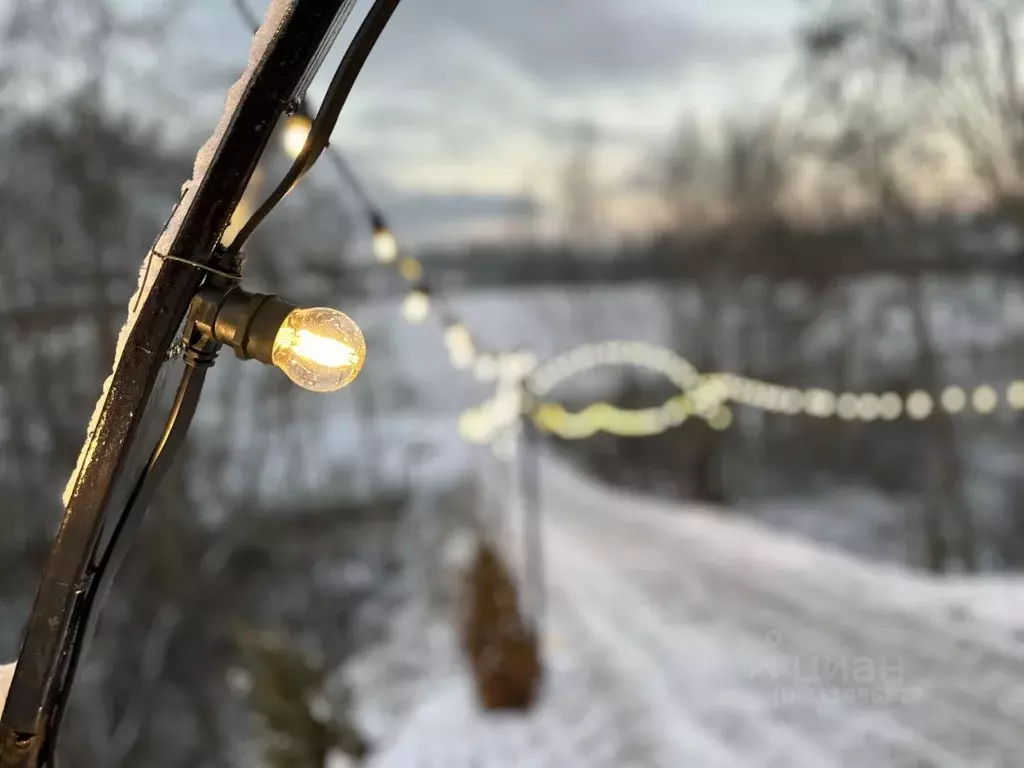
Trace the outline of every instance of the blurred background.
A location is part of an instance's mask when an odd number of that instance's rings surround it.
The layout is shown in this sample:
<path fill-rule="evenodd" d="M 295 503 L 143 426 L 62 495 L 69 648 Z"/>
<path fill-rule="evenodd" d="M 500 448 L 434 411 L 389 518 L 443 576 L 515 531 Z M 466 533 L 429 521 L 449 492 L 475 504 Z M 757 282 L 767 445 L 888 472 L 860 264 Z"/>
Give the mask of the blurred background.
<path fill-rule="evenodd" d="M 698 419 L 646 439 L 603 434 L 577 441 L 544 438 L 544 460 L 595 481 L 805 538 L 886 571 L 1009 577 L 1024 565 L 1020 414 L 1001 400 L 1007 386 L 1023 375 L 1024 88 L 1020 82 L 1024 5 L 1008 0 L 526 0 L 404 0 L 358 82 L 332 140 L 426 276 L 487 350 L 529 350 L 541 361 L 585 343 L 626 338 L 669 347 L 704 372 L 729 372 L 799 388 L 933 394 L 935 409 L 924 419 L 817 419 L 737 407 L 729 429 L 717 431 Z M 330 398 L 302 392 L 277 373 L 220 356 L 184 454 L 162 491 L 121 574 L 80 677 L 62 740 L 67 766 L 341 765 L 393 742 L 424 696 L 461 669 L 452 647 L 460 577 L 483 530 L 503 541 L 514 476 L 508 465 L 458 436 L 459 413 L 492 397 L 495 387 L 451 366 L 437 320 L 409 323 L 403 313 L 407 282 L 374 259 L 363 202 L 325 158 L 252 239 L 247 264 L 249 287 L 277 292 L 298 303 L 341 307 L 365 330 L 369 359 L 355 384 Z M 0 337 L 0 660 L 12 660 L 61 511 L 60 494 L 76 458 L 144 257 L 246 59 L 252 31 L 233 0 L 18 0 L 0 7 Z M 663 376 L 624 366 L 576 377 L 555 393 L 574 409 L 599 399 L 625 407 L 654 406 L 676 393 Z M 249 192 L 268 192 L 289 163 L 282 127 Z M 314 106 L 356 23 L 351 21 L 310 92 Z M 990 409 L 985 384 L 1001 398 Z"/>

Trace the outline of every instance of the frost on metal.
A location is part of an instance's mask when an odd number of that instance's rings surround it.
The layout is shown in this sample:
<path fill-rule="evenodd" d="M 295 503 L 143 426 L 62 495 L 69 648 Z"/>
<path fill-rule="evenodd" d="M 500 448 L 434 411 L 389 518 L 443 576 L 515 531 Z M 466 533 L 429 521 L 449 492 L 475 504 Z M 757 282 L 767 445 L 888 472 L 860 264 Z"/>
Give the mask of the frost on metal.
<path fill-rule="evenodd" d="M 273 0 L 265 18 L 253 40 L 246 69 L 228 92 L 223 112 L 214 132 L 199 150 L 194 165 L 192 177 L 183 187 L 182 198 L 151 252 L 146 257 L 140 270 L 138 286 L 129 303 L 128 317 L 119 334 L 111 375 L 104 382 L 101 394 L 89 423 L 85 444 L 80 452 L 76 466 L 65 488 L 63 502 L 67 506 L 80 476 L 91 460 L 95 449 L 95 436 L 101 425 L 101 418 L 116 368 L 139 313 L 159 274 L 160 269 L 147 269 L 147 264 L 157 253 L 166 253 L 174 241 L 213 160 L 240 100 L 257 67 L 262 60 L 270 43 L 290 13 L 296 0 Z"/>

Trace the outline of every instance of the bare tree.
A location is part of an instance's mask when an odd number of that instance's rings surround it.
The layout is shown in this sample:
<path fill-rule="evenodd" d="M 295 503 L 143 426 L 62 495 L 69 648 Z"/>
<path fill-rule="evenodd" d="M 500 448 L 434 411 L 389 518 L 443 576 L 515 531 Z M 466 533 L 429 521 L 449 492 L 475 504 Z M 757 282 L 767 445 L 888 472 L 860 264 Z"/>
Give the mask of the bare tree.
<path fill-rule="evenodd" d="M 1013 37 L 1008 27 L 1019 12 L 1016 3 L 976 3 L 971 0 L 949 0 L 945 3 L 889 0 L 849 1 L 832 2 L 805 35 L 805 72 L 820 113 L 831 116 L 830 127 L 812 137 L 826 164 L 845 169 L 867 201 L 876 225 L 872 246 L 893 258 L 907 254 L 926 255 L 912 232 L 923 202 L 909 163 L 924 163 L 938 171 L 947 152 L 967 160 L 969 173 L 987 198 L 999 201 L 1020 183 L 1020 111 Z M 949 414 L 939 408 L 930 421 L 923 521 L 924 561 L 931 570 L 945 571 L 955 562 L 968 571 L 976 568 L 977 545 L 972 516 L 963 499 L 961 458 L 956 429 Z M 905 302 L 911 314 L 917 350 L 916 379 L 926 390 L 939 391 L 945 380 L 929 316 L 931 306 L 920 270 L 903 277 Z"/>

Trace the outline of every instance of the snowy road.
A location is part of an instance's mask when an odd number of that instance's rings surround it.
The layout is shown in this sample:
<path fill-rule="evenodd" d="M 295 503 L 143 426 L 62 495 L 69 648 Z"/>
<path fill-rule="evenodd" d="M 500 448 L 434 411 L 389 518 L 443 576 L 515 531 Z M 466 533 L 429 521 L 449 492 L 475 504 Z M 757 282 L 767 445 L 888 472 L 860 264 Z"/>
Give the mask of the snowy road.
<path fill-rule="evenodd" d="M 693 510 L 632 497 L 589 484 L 555 463 L 547 465 L 544 478 L 552 672 L 543 706 L 528 718 L 486 718 L 475 711 L 467 683 L 458 677 L 441 678 L 390 747 L 374 764 L 380 766 L 689 766 L 978 766 L 1024 766 L 1024 645 L 1004 628 L 971 614 L 968 587 L 957 593 L 962 605 L 954 611 L 938 585 L 774 534 L 720 512 Z"/>

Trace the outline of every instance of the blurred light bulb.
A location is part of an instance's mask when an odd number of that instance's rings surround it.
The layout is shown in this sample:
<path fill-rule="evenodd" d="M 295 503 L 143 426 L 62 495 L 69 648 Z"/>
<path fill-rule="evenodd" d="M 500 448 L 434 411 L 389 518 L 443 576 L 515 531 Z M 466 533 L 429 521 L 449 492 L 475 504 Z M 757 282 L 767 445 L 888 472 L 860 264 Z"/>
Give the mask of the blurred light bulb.
<path fill-rule="evenodd" d="M 328 308 L 297 309 L 290 312 L 280 327 L 275 338 L 271 358 L 273 364 L 281 370 L 296 384 L 310 391 L 325 392 L 337 390 L 347 385 L 357 376 L 364 362 L 366 349 L 363 334 L 354 321 L 342 312 Z"/>
<path fill-rule="evenodd" d="M 977 412 L 983 414 L 989 414 L 993 412 L 997 409 L 999 400 L 998 395 L 994 388 L 988 385 L 981 385 L 974 390 L 972 398 L 972 404 Z"/>
<path fill-rule="evenodd" d="M 489 441 L 492 431 L 492 426 L 486 410 L 482 409 L 469 409 L 460 415 L 458 423 L 458 432 L 463 439 L 472 443 L 483 444 Z"/>
<path fill-rule="evenodd" d="M 1017 380 L 1011 383 L 1007 390 L 1007 400 L 1010 406 L 1016 410 L 1024 410 L 1024 381 Z"/>
<path fill-rule="evenodd" d="M 864 421 L 871 422 L 875 421 L 879 418 L 881 409 L 880 399 L 877 395 L 870 393 L 865 393 L 858 398 L 856 406 L 856 414 L 858 418 Z"/>
<path fill-rule="evenodd" d="M 471 333 L 467 327 L 460 323 L 456 323 L 449 326 L 445 332 L 445 341 L 448 347 L 453 348 L 472 345 L 472 338 Z"/>
<path fill-rule="evenodd" d="M 932 413 L 934 405 L 933 400 L 930 394 L 922 390 L 917 390 L 909 395 L 906 402 L 906 410 L 909 416 L 915 420 L 922 420 L 928 417 Z"/>
<path fill-rule="evenodd" d="M 948 413 L 955 414 L 962 412 L 966 406 L 967 402 L 967 396 L 963 388 L 956 386 L 949 386 L 943 392 L 941 396 L 941 404 Z"/>
<path fill-rule="evenodd" d="M 312 125 L 309 119 L 301 115 L 292 115 L 286 122 L 282 136 L 282 142 L 284 150 L 290 157 L 295 158 L 301 153 L 306 144 Z"/>
<path fill-rule="evenodd" d="M 375 258 L 382 264 L 389 264 L 394 262 L 398 255 L 398 246 L 396 238 L 390 230 L 385 227 L 374 230 L 372 247 Z"/>
<path fill-rule="evenodd" d="M 472 347 L 460 347 L 449 350 L 449 357 L 451 365 L 457 370 L 465 370 L 471 367 L 473 360 L 474 351 Z"/>
<path fill-rule="evenodd" d="M 821 418 L 827 418 L 832 416 L 836 410 L 836 396 L 831 392 L 821 389 L 813 389 L 806 392 L 805 403 L 805 410 L 810 415 Z"/>
<path fill-rule="evenodd" d="M 846 421 L 851 421 L 857 418 L 859 399 L 855 394 L 847 392 L 840 395 L 837 400 L 836 411 L 839 418 Z"/>
<path fill-rule="evenodd" d="M 724 431 L 728 429 L 733 422 L 733 415 L 730 408 L 722 406 L 708 418 L 708 423 L 711 428 L 717 431 Z"/>
<path fill-rule="evenodd" d="M 791 415 L 795 415 L 801 412 L 804 408 L 805 396 L 803 392 L 797 389 L 788 388 L 783 391 L 781 398 L 781 410 L 785 413 Z"/>
<path fill-rule="evenodd" d="M 415 282 L 421 279 L 423 272 L 421 264 L 415 258 L 407 257 L 401 260 L 398 266 L 400 275 L 409 282 Z"/>
<path fill-rule="evenodd" d="M 409 322 L 417 324 L 422 323 L 426 318 L 429 313 L 430 305 L 430 301 L 428 296 L 423 290 L 413 290 L 407 295 L 403 304 L 403 312 L 405 317 Z"/>
<path fill-rule="evenodd" d="M 475 348 L 470 331 L 463 324 L 453 324 L 445 331 L 445 340 L 452 365 L 458 369 L 468 368 L 472 363 L 475 352 Z"/>
<path fill-rule="evenodd" d="M 880 396 L 880 415 L 883 420 L 892 421 L 899 418 L 903 411 L 903 401 L 899 394 L 892 392 L 887 392 Z"/>

